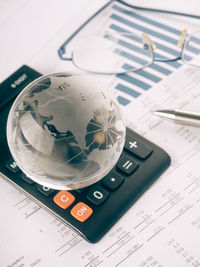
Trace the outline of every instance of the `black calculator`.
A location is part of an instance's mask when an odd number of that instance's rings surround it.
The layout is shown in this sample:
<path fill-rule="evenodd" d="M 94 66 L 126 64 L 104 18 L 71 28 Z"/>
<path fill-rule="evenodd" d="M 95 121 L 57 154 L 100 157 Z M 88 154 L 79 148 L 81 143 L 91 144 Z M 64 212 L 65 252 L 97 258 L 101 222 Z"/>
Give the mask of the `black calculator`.
<path fill-rule="evenodd" d="M 64 223 L 80 234 L 83 238 L 92 243 L 98 242 L 117 221 L 164 171 L 170 164 L 170 157 L 166 152 L 156 145 L 134 132 L 127 128 L 125 144 L 123 151 L 117 163 L 111 171 L 97 183 L 82 189 L 69 191 L 63 190 L 59 191 L 37 184 L 22 172 L 12 158 L 8 148 L 6 137 L 6 126 L 8 114 L 12 104 L 15 98 L 25 86 L 35 79 L 41 76 L 41 74 L 27 66 L 24 65 L 8 78 L 0 84 L 0 123 L 1 127 L 0 136 L 0 172 L 3 178 L 9 182 L 38 204 Z"/>

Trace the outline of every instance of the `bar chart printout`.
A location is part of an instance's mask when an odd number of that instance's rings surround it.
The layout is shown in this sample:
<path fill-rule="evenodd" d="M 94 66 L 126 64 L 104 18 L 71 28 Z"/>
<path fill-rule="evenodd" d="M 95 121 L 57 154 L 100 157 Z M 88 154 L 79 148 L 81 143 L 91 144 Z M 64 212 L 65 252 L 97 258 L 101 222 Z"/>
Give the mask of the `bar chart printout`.
<path fill-rule="evenodd" d="M 148 34 L 153 41 L 156 47 L 154 54 L 154 58 L 164 58 L 171 59 L 180 56 L 180 48 L 178 48 L 178 42 L 183 29 L 182 25 L 175 27 L 173 21 L 167 19 L 159 21 L 160 16 L 153 16 L 153 13 L 146 11 L 141 13 L 134 9 L 116 2 L 112 4 L 102 12 L 85 27 L 81 32 L 81 34 L 90 34 L 95 28 L 95 33 L 100 33 L 103 37 L 108 39 L 106 34 L 107 32 L 115 34 L 118 33 L 123 33 L 117 40 L 117 50 L 116 48 L 112 51 L 125 59 L 122 69 L 129 69 L 133 67 L 136 62 L 145 65 L 147 62 L 144 53 L 140 48 L 141 42 L 136 36 L 127 33 L 133 33 L 140 36 L 144 33 Z M 133 72 L 129 72 L 125 74 L 118 74 L 110 78 L 110 85 L 114 88 L 118 100 L 121 105 L 126 106 L 137 98 L 144 94 L 154 86 L 181 67 L 184 64 L 180 61 L 168 62 L 154 62 L 143 69 Z M 199 44 L 200 40 L 196 39 L 189 47 L 185 56 L 185 58 L 189 61 L 200 54 Z M 116 42 L 115 38 L 110 38 L 109 42 Z"/>

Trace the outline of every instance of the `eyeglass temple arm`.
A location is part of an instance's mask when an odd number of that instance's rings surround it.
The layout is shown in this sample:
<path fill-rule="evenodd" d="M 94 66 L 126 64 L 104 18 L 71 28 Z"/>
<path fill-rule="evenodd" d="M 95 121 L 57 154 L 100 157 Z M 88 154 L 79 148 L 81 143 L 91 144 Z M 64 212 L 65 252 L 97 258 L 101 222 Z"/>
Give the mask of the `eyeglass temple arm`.
<path fill-rule="evenodd" d="M 60 59 L 63 60 L 72 60 L 72 58 L 70 57 L 65 57 L 64 54 L 66 54 L 66 46 L 74 37 L 76 35 L 87 25 L 90 21 L 100 13 L 112 2 L 114 2 L 114 0 L 110 0 L 108 3 L 101 8 L 88 19 L 69 37 L 60 47 L 58 50 L 58 54 Z"/>

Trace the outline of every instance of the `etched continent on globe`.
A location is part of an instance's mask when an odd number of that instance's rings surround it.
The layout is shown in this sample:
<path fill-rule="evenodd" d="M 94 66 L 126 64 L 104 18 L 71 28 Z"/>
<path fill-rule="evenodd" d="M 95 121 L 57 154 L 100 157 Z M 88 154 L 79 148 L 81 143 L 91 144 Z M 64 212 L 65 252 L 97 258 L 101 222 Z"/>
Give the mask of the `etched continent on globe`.
<path fill-rule="evenodd" d="M 41 77 L 26 87 L 17 98 L 14 103 L 9 114 L 7 129 L 7 137 L 10 150 L 17 164 L 27 176 L 39 183 L 46 186 L 57 189 L 74 189 L 84 187 L 97 181 L 107 174 L 116 163 L 122 151 L 125 138 L 125 126 L 123 122 L 117 101 L 107 88 L 90 77 L 85 75 L 62 73 L 57 73 Z"/>

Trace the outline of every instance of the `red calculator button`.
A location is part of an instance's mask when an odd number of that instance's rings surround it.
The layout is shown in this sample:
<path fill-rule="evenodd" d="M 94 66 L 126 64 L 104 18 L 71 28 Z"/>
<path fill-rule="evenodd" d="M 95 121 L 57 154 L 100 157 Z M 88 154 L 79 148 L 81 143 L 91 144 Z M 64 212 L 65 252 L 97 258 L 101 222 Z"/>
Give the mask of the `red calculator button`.
<path fill-rule="evenodd" d="M 93 211 L 89 206 L 82 202 L 79 202 L 71 211 L 72 216 L 74 217 L 81 222 L 84 222 L 85 221 L 92 215 Z"/>
<path fill-rule="evenodd" d="M 54 198 L 54 202 L 60 207 L 64 209 L 66 209 L 70 206 L 71 206 L 74 201 L 75 201 L 75 197 L 70 193 L 64 190 L 60 191 Z"/>

